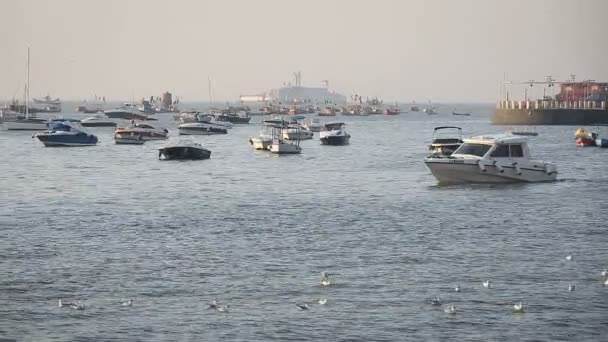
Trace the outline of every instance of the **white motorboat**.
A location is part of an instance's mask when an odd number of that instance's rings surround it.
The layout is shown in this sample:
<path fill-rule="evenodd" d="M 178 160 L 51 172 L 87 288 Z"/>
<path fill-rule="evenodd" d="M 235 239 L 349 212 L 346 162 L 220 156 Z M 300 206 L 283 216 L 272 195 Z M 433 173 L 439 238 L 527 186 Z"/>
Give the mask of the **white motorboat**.
<path fill-rule="evenodd" d="M 260 134 L 249 138 L 249 142 L 255 150 L 265 150 L 263 151 L 269 150 L 270 146 L 271 146 L 273 141 L 273 137 L 272 132 L 268 132 L 268 128 L 272 128 L 276 126 L 285 126 L 286 122 L 280 118 L 274 118 L 276 119 L 263 120 L 262 124 L 264 128 Z"/>
<path fill-rule="evenodd" d="M 151 140 L 164 140 L 168 138 L 168 130 L 155 128 L 152 126 L 146 124 L 136 123 L 132 122 L 130 126 L 124 127 L 119 127 L 115 129 L 114 133 L 115 135 L 126 136 L 132 135 L 133 136 L 140 136 L 144 141 Z"/>
<path fill-rule="evenodd" d="M 432 156 L 425 158 L 424 163 L 434 176 L 441 184 L 460 183 L 498 183 L 554 181 L 557 176 L 557 169 L 555 164 L 531 159 L 526 137 L 507 134 L 492 136 L 481 136 L 465 139 L 463 144 L 449 156 Z"/>
<path fill-rule="evenodd" d="M 324 125 L 319 135 L 320 136 L 320 140 L 323 145 L 347 145 L 351 136 L 346 132 L 344 123 L 332 123 Z"/>
<path fill-rule="evenodd" d="M 434 128 L 432 142 L 429 148 L 432 154 L 437 155 L 441 155 L 448 156 L 452 154 L 456 149 L 462 145 L 463 141 L 462 130 L 460 127 L 450 126 L 440 126 Z"/>
<path fill-rule="evenodd" d="M 313 118 L 309 121 L 304 123 L 303 126 L 305 128 L 312 132 L 320 132 L 323 126 L 318 118 Z"/>
<path fill-rule="evenodd" d="M 115 144 L 130 145 L 141 145 L 145 143 L 145 141 L 142 135 L 136 134 L 136 133 L 132 131 L 128 132 L 120 132 L 115 131 L 114 134 L 114 138 Z"/>
<path fill-rule="evenodd" d="M 80 122 L 83 127 L 116 127 L 118 123 L 114 120 L 110 119 L 107 116 L 99 114 L 94 116 L 83 119 Z"/>
<path fill-rule="evenodd" d="M 228 133 L 227 129 L 223 126 L 216 125 L 212 123 L 208 122 L 193 122 L 191 123 L 186 123 L 178 125 L 178 130 L 180 135 L 205 135 L 224 134 Z"/>

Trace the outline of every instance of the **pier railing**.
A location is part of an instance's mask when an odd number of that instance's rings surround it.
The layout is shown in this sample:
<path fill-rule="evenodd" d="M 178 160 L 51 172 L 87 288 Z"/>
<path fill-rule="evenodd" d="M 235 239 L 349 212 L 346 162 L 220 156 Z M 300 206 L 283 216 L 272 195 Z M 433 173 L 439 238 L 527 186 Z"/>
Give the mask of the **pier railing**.
<path fill-rule="evenodd" d="M 571 109 L 605 110 L 608 110 L 608 101 L 568 101 L 546 100 L 523 101 L 505 100 L 497 102 L 497 109 L 516 110 L 528 109 L 529 110 L 548 110 Z"/>

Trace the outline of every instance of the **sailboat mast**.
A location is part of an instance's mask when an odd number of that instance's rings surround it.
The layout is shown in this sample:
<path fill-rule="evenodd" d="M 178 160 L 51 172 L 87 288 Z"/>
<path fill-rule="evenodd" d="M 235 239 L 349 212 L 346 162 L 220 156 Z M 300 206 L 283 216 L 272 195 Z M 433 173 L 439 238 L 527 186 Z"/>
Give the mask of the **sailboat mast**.
<path fill-rule="evenodd" d="M 208 88 L 209 102 L 209 106 L 212 107 L 212 100 L 211 83 L 211 79 L 208 75 Z"/>
<path fill-rule="evenodd" d="M 27 51 L 26 74 L 26 87 L 25 91 L 26 95 L 25 104 L 25 116 L 27 120 L 29 117 L 29 99 L 30 93 L 29 95 L 30 89 L 30 49 L 28 46 Z"/>

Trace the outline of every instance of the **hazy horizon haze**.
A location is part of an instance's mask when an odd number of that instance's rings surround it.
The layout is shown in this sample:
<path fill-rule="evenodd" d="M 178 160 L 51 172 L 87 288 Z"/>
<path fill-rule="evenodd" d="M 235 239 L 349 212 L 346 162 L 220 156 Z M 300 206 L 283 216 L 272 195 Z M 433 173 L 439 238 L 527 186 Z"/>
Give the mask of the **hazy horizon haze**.
<path fill-rule="evenodd" d="M 578 79 L 608 80 L 608 48 L 606 44 L 608 1 L 598 0 L 571 1 L 559 0 L 522 1 L 472 0 L 450 1 L 327 1 L 315 0 L 303 2 L 270 0 L 242 1 L 173 1 L 59 0 L 55 1 L 1 0 L 0 9 L 6 15 L 0 23 L 3 52 L 0 56 L 0 99 L 21 98 L 24 81 L 26 47 L 31 49 L 31 97 L 50 95 L 67 100 L 89 99 L 95 94 L 114 100 L 157 96 L 167 90 L 187 101 L 208 101 L 208 76 L 212 79 L 213 100 L 236 101 L 240 94 L 258 93 L 291 82 L 293 72 L 301 71 L 304 86 L 320 86 L 327 79 L 331 89 L 346 95 L 379 96 L 387 101 L 492 102 L 498 99 L 498 83 L 501 79 L 542 81 L 547 74 L 560 81 L 575 73 Z"/>

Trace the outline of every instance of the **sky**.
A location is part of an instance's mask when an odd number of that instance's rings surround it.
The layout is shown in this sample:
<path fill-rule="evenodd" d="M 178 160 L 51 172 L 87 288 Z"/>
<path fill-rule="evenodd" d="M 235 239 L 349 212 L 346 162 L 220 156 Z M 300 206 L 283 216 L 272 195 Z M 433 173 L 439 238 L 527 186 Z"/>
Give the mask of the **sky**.
<path fill-rule="evenodd" d="M 388 101 L 491 102 L 498 100 L 500 80 L 506 79 L 516 81 L 543 80 L 548 74 L 561 81 L 575 74 L 578 79 L 608 80 L 608 0 L 239 0 L 0 0 L 0 43 L 0 100 L 22 96 L 25 80 L 26 48 L 31 50 L 30 87 L 33 98 L 49 94 L 65 99 L 82 100 L 98 95 L 117 100 L 156 96 L 167 90 L 187 101 L 208 101 L 208 78 L 214 100 L 236 101 L 240 94 L 254 94 L 292 82 L 294 72 L 301 71 L 303 86 L 319 86 L 327 79 L 331 89 L 347 95 L 377 96 Z"/>

